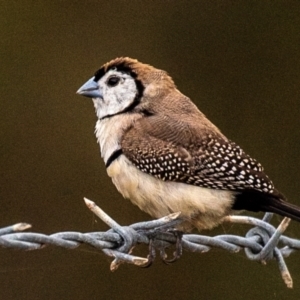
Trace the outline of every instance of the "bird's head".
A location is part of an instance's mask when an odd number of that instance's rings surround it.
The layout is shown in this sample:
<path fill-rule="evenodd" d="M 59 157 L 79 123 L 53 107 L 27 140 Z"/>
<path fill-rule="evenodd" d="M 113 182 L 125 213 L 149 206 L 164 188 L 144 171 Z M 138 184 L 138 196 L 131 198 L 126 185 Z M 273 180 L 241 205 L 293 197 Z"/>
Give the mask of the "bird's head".
<path fill-rule="evenodd" d="M 171 90 L 176 88 L 172 79 L 165 71 L 157 69 L 149 65 L 141 63 L 137 60 L 126 57 L 121 57 L 113 60 L 105 64 L 96 72 L 94 76 L 85 83 L 76 93 L 93 99 L 97 115 L 99 119 L 108 118 L 123 113 L 133 111 L 143 112 L 151 114 L 151 108 L 156 100 L 158 101 Z"/>

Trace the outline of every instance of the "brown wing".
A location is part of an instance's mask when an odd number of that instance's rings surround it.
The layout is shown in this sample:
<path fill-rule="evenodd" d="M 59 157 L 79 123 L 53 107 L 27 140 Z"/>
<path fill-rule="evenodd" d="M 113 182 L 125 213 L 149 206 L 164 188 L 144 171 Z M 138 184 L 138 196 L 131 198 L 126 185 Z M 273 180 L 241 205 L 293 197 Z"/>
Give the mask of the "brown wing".
<path fill-rule="evenodd" d="M 206 121 L 196 122 L 190 118 L 183 118 L 185 121 L 176 120 L 169 116 L 165 115 L 161 116 L 156 115 L 152 115 L 138 120 L 132 128 L 125 134 L 121 143 L 123 152 L 128 159 L 138 168 L 144 172 L 166 181 L 176 181 L 203 187 L 218 189 L 236 190 L 239 191 L 247 189 L 255 190 L 270 194 L 276 191 L 271 181 L 265 174 L 261 165 L 244 152 L 239 146 L 225 138 L 219 131 L 211 130 L 209 122 L 204 116 L 193 116 L 194 118 L 203 117 Z"/>

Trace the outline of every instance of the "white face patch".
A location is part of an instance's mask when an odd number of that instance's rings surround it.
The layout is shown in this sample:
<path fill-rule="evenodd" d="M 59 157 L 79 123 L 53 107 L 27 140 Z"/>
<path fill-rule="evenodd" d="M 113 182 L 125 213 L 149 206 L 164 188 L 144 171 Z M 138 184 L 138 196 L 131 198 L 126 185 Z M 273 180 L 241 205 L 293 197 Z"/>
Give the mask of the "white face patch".
<path fill-rule="evenodd" d="M 123 111 L 133 103 L 136 96 L 138 92 L 134 78 L 128 74 L 112 69 L 111 68 L 98 82 L 99 88 L 103 95 L 103 99 L 99 98 L 93 98 L 93 100 L 96 112 L 98 118 L 101 119 L 108 116 L 114 115 Z"/>

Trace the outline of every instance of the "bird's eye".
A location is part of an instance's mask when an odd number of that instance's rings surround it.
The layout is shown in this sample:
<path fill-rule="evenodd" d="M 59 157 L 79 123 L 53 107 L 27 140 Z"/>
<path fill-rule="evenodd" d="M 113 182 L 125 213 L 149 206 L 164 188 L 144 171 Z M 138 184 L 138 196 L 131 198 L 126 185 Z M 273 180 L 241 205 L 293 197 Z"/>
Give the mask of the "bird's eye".
<path fill-rule="evenodd" d="M 120 78 L 116 76 L 113 76 L 109 78 L 107 82 L 107 85 L 111 87 L 113 87 L 117 85 L 119 83 L 120 79 Z"/>

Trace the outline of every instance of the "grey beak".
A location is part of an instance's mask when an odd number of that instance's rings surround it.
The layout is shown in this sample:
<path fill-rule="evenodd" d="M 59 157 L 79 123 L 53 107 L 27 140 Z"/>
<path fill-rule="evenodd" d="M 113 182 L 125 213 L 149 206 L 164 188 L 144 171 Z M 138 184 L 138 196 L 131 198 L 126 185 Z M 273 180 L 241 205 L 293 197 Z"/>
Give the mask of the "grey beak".
<path fill-rule="evenodd" d="M 92 98 L 103 98 L 103 96 L 99 88 L 99 85 L 94 81 L 94 77 L 90 78 L 85 84 L 80 87 L 76 93 L 80 95 L 81 95 Z"/>

